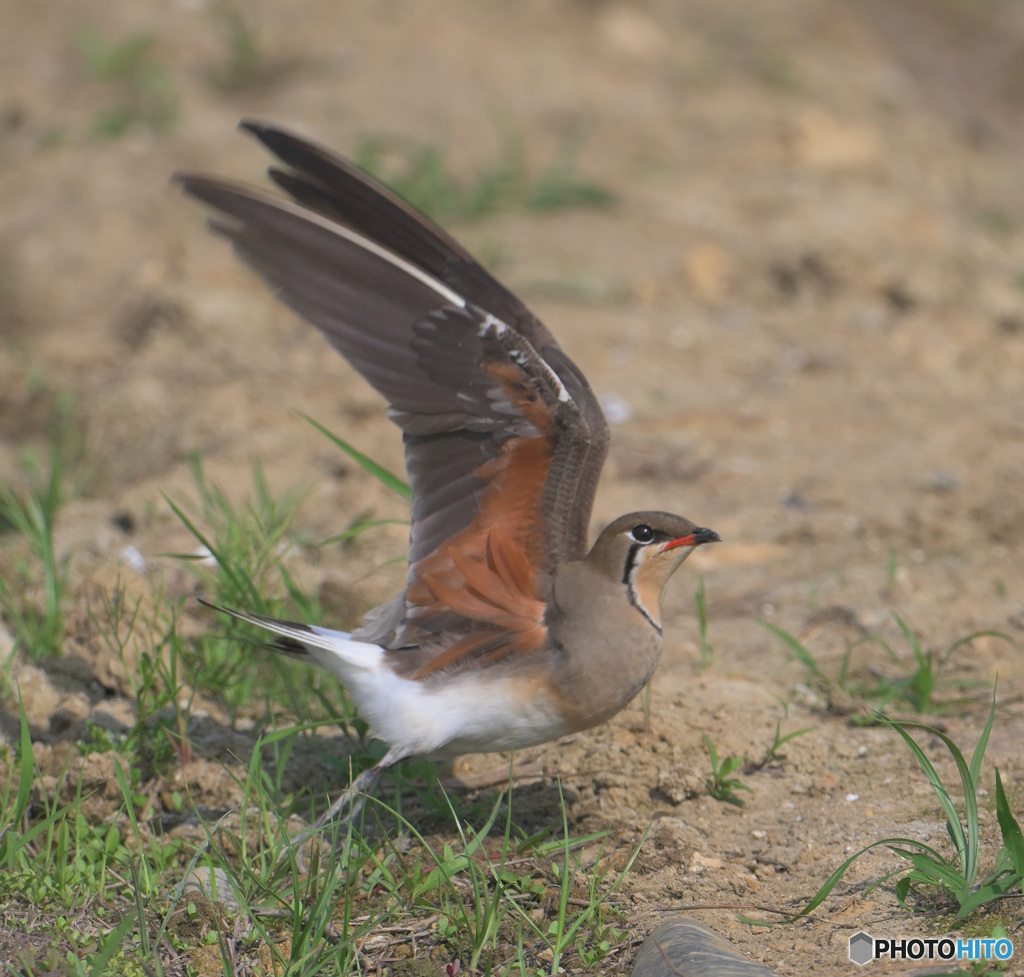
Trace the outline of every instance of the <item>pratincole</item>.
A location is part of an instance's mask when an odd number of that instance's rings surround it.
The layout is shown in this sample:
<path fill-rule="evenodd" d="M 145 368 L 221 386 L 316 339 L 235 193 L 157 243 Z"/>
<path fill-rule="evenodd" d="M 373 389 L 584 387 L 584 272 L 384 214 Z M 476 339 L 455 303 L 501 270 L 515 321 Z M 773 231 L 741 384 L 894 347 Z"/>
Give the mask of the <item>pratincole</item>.
<path fill-rule="evenodd" d="M 303 657 L 337 676 L 374 734 L 389 746 L 382 760 L 357 778 L 317 825 L 376 786 L 384 770 L 405 757 L 513 750 L 541 743 L 603 723 L 626 706 L 652 676 L 662 651 L 661 601 L 666 582 L 696 546 L 719 540 L 716 532 L 664 511 L 636 511 L 611 522 L 588 551 L 589 519 L 609 440 L 607 421 L 585 377 L 539 320 L 451 237 L 391 191 L 341 157 L 281 128 L 247 121 L 241 124 L 286 165 L 268 172 L 290 200 L 206 175 L 178 174 L 183 189 L 220 212 L 211 224 L 287 304 L 316 327 L 388 402 L 390 419 L 402 430 L 412 498 L 407 582 L 404 591 L 369 613 L 354 634 L 227 610 L 273 633 L 277 649 Z"/>

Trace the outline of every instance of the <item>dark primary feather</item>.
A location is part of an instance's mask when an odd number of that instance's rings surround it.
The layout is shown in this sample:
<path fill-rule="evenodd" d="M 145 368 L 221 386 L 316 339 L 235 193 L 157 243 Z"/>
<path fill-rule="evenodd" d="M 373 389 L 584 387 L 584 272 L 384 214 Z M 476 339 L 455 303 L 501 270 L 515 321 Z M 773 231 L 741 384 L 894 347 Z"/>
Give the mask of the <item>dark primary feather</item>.
<path fill-rule="evenodd" d="M 247 119 L 240 124 L 293 171 L 270 168 L 269 176 L 297 202 L 350 227 L 405 258 L 467 298 L 471 302 L 520 331 L 536 347 L 558 345 L 545 327 L 532 315 L 522 302 L 489 274 L 458 242 L 398 195 L 342 157 L 282 129 Z"/>
<path fill-rule="evenodd" d="M 244 125 L 293 170 L 272 170 L 273 179 L 294 198 L 290 202 L 231 182 L 200 176 L 179 176 L 185 189 L 223 214 L 212 226 L 231 240 L 239 256 L 265 278 L 282 300 L 320 329 L 328 340 L 389 401 L 391 418 L 403 429 L 413 498 L 409 586 L 415 584 L 417 565 L 456 538 L 478 555 L 486 550 L 487 526 L 479 524 L 489 485 L 496 479 L 531 497 L 514 499 L 508 522 L 512 536 L 534 555 L 537 595 L 543 598 L 554 565 L 585 556 L 590 515 L 596 484 L 607 451 L 608 427 L 588 383 L 541 323 L 451 238 L 399 198 L 341 158 L 273 126 Z M 514 468 L 528 460 L 538 468 L 539 480 L 515 476 Z M 487 504 L 486 519 L 506 518 L 495 505 Z"/>

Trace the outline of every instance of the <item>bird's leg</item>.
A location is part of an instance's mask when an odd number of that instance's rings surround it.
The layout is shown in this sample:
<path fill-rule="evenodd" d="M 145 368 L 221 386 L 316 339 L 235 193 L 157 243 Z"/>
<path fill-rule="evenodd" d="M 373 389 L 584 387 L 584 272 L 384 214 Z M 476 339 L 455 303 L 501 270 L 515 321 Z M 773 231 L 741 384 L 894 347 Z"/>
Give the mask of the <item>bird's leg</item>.
<path fill-rule="evenodd" d="M 385 759 L 359 774 L 312 826 L 311 831 L 320 831 L 333 821 L 343 811 L 348 808 L 345 818 L 338 823 L 353 822 L 362 809 L 368 794 L 375 792 L 385 772 L 392 764 Z"/>
<path fill-rule="evenodd" d="M 347 808 L 344 818 L 337 822 L 338 827 L 354 821 L 360 812 L 368 795 L 376 791 L 385 772 L 398 761 L 409 755 L 408 750 L 392 749 L 375 765 L 359 774 L 323 814 L 308 828 L 301 831 L 291 839 L 291 849 L 295 849 L 322 830 Z"/>

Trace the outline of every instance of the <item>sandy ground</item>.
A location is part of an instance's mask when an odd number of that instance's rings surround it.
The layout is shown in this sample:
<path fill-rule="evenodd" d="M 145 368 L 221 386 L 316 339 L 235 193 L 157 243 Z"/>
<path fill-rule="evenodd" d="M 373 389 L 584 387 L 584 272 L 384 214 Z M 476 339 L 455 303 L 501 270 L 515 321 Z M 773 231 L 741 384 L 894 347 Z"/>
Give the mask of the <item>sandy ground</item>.
<path fill-rule="evenodd" d="M 150 574 L 163 574 L 173 594 L 191 588 L 190 577 L 164 554 L 193 546 L 161 496 L 194 497 L 187 458 L 199 451 L 211 476 L 236 500 L 248 493 L 252 459 L 260 458 L 273 490 L 312 485 L 298 523 L 310 539 L 337 533 L 361 513 L 400 518 L 403 510 L 293 413 L 307 412 L 398 470 L 401 447 L 373 392 L 203 231 L 202 214 L 167 182 L 175 168 L 207 169 L 258 182 L 268 160 L 234 128 L 243 115 L 289 124 L 347 153 L 375 134 L 439 144 L 463 180 L 496 160 L 510 131 L 539 170 L 576 125 L 586 129 L 579 170 L 615 193 L 612 209 L 502 215 L 452 226 L 536 310 L 615 412 L 613 453 L 596 504 L 595 529 L 625 510 L 665 507 L 719 530 L 726 543 L 695 555 L 669 588 L 664 659 L 653 685 L 650 732 L 635 705 L 606 727 L 520 758 L 544 774 L 517 787 L 514 810 L 529 825 L 551 818 L 554 776 L 562 777 L 576 830 L 609 829 L 624 850 L 652 829 L 625 890 L 637 933 L 653 928 L 662 911 L 697 905 L 799 906 L 855 848 L 893 834 L 945 843 L 938 805 L 894 732 L 856 725 L 869 701 L 823 701 L 762 620 L 800 636 L 831 676 L 852 640 L 881 634 L 903 658 L 897 664 L 863 644 L 851 656 L 858 677 L 907 675 L 911 654 L 890 614 L 895 610 L 937 654 L 974 630 L 995 629 L 1012 639 L 983 638 L 951 655 L 939 677 L 969 683 L 967 704 L 934 718 L 966 751 L 974 747 L 997 672 L 1001 707 L 984 766 L 986 857 L 997 848 L 992 765 L 999 766 L 1016 811 L 1024 810 L 1024 667 L 1024 180 L 1024 6 L 1008 2 L 783 0 L 502 4 L 259 0 L 244 9 L 275 72 L 261 84 L 225 93 L 209 83 L 226 49 L 214 16 L 199 2 L 5 3 L 0 12 L 0 477 L 17 484 L 25 447 L 41 451 L 60 396 L 71 394 L 86 441 L 75 494 L 59 519 L 58 548 L 71 556 L 74 606 L 66 664 L 15 667 L 42 752 L 62 740 L 52 716 L 124 709 L 124 687 L 90 635 L 84 603 L 120 576 L 132 592 L 146 593 Z M 899 912 L 891 887 L 864 897 L 862 885 L 898 863 L 883 852 L 859 862 L 813 923 L 770 930 L 743 925 L 732 908 L 692 912 L 781 974 L 846 974 L 849 933 L 922 935 L 937 924 Z M 138 120 L 118 139 L 95 136 L 96 115 L 125 98 L 125 83 L 86 72 L 79 52 L 85 28 L 109 39 L 150 31 L 156 107 L 173 98 L 177 119 L 162 132 Z M 366 608 L 392 593 L 402 568 L 375 569 L 404 545 L 398 528 L 319 555 L 297 554 L 292 568 L 306 584 Z M 702 733 L 723 753 L 760 757 L 781 718 L 783 730 L 814 727 L 784 748 L 785 760 L 746 774 L 742 808 L 699 795 L 707 767 Z M 700 671 L 693 595 L 699 574 L 706 583 L 712 663 Z M 474 757 L 462 773 L 501 768 L 501 758 Z M 954 775 L 938 740 L 925 743 L 942 773 Z M 190 605 L 190 628 L 218 626 Z M 1003 923 L 1023 915 L 1019 901 L 999 908 Z"/>

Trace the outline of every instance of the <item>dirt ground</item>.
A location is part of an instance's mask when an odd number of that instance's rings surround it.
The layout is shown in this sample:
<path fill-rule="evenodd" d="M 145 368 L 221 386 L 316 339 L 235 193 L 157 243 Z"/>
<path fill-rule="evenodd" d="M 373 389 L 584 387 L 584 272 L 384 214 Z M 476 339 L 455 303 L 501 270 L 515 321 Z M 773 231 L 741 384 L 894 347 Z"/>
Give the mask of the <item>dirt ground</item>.
<path fill-rule="evenodd" d="M 42 449 L 59 396 L 71 393 L 87 444 L 78 493 L 60 515 L 58 549 L 70 555 L 77 622 L 89 597 L 120 578 L 139 594 L 155 572 L 177 593 L 193 585 L 169 554 L 194 545 L 161 496 L 194 498 L 189 454 L 236 500 L 246 497 L 257 457 L 273 489 L 313 485 L 298 522 L 310 539 L 341 531 L 360 513 L 402 518 L 403 510 L 294 414 L 303 410 L 399 471 L 402 446 L 373 392 L 203 231 L 203 214 L 167 182 L 176 168 L 204 169 L 258 182 L 268 159 L 234 127 L 246 115 L 290 125 L 346 153 L 380 133 L 443 146 L 455 175 L 466 179 L 494 161 L 511 131 L 539 170 L 576 125 L 586 128 L 578 169 L 615 193 L 611 209 L 500 215 L 452 226 L 546 322 L 614 413 L 612 455 L 596 502 L 595 529 L 622 512 L 649 507 L 680 511 L 726 539 L 694 556 L 669 587 L 665 655 L 652 687 L 650 732 L 636 704 L 604 728 L 519 758 L 544 773 L 516 788 L 515 811 L 528 824 L 548 817 L 555 775 L 565 784 L 575 830 L 610 829 L 623 848 L 653 828 L 624 891 L 640 935 L 668 911 L 697 905 L 798 906 L 856 848 L 892 834 L 946 844 L 942 816 L 909 753 L 891 730 L 856 725 L 870 703 L 857 697 L 827 704 L 762 620 L 798 635 L 833 677 L 850 641 L 881 634 L 903 658 L 900 663 L 860 644 L 851 659 L 859 678 L 908 675 L 912 656 L 890 613 L 896 611 L 936 653 L 977 629 L 1003 632 L 952 653 L 939 678 L 967 682 L 968 704 L 931 717 L 967 752 L 977 740 L 997 673 L 1001 706 L 984 765 L 986 859 L 998 848 L 992 766 L 999 766 L 1016 812 L 1024 811 L 1024 170 L 1024 4 L 1010 0 L 746 0 L 531 2 L 259 0 L 243 8 L 275 70 L 260 84 L 226 92 L 209 82 L 226 49 L 216 18 L 202 2 L 53 1 L 0 7 L 0 478 L 18 484 L 24 447 Z M 691 912 L 779 974 L 849 974 L 848 935 L 926 935 L 935 922 L 899 911 L 891 887 L 862 889 L 899 861 L 884 850 L 862 859 L 812 922 L 767 930 L 742 924 L 735 908 Z M 66 662 L 14 668 L 41 748 L 57 742 L 70 717 L 129 709 L 111 664 L 90 642 L 69 640 Z M 150 31 L 155 97 L 176 102 L 176 120 L 160 132 L 139 120 L 117 139 L 95 136 L 97 114 L 125 97 L 124 82 L 84 70 L 78 41 L 87 27 L 109 39 Z M 342 550 L 296 555 L 293 568 L 306 585 L 376 603 L 397 588 L 403 533 L 394 527 Z M 739 808 L 702 795 L 705 732 L 722 755 L 761 756 L 777 724 L 814 730 L 784 746 L 785 760 L 741 776 L 752 790 Z M 699 574 L 705 580 L 712 663 L 701 671 L 694 592 Z M 471 757 L 459 768 L 464 776 L 502 767 L 501 757 Z M 925 744 L 942 773 L 956 776 L 938 741 Z M 999 921 L 1022 917 L 1020 901 L 999 907 Z M 192 627 L 218 626 L 191 604 Z"/>

